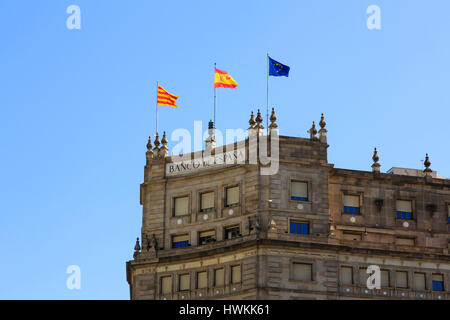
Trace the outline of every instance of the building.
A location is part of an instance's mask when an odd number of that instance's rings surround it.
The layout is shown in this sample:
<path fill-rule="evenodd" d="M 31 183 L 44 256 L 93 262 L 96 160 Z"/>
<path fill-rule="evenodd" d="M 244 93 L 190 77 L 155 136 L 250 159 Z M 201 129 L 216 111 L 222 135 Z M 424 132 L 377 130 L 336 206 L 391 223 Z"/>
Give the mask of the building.
<path fill-rule="evenodd" d="M 190 154 L 184 163 L 176 163 L 168 154 L 166 135 L 160 142 L 158 135 L 153 144 L 149 140 L 143 183 L 140 188 L 140 199 L 143 209 L 141 241 L 137 240 L 133 259 L 126 264 L 131 299 L 404 299 L 450 299 L 450 181 L 431 172 L 428 154 L 424 162 L 425 170 L 404 175 L 397 169 L 381 174 L 378 153 L 374 150 L 372 170 L 362 171 L 336 168 L 327 161 L 327 132 L 323 114 L 318 134 L 314 122 L 307 138 L 277 136 L 276 113 L 272 111 L 269 138 L 277 142 L 279 153 L 278 172 L 270 175 L 260 174 L 266 165 L 251 162 L 252 141 L 260 141 L 265 137 L 260 114 L 255 119 L 252 112 L 248 137 L 241 145 L 245 151 L 241 154 L 238 143 L 228 146 L 232 151 L 221 154 L 216 151 L 213 133 L 207 140 L 205 151 Z M 381 277 L 380 289 L 368 289 L 366 268 L 372 265 L 379 266 Z M 244 156 L 245 162 L 230 164 L 220 162 L 225 158 L 239 159 Z M 213 153 L 201 161 L 190 160 L 203 156 L 207 150 Z M 272 157 L 274 147 L 268 147 Z"/>

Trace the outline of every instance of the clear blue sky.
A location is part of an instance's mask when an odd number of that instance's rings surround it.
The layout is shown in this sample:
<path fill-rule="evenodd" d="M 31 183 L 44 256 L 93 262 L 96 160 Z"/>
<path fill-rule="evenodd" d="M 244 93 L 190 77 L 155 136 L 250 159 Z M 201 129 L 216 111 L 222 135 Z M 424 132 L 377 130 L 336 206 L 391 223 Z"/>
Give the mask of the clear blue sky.
<path fill-rule="evenodd" d="M 124 263 L 132 258 L 134 242 L 140 231 L 139 185 L 143 180 L 147 137 L 154 132 L 155 81 L 159 80 L 170 92 L 179 95 L 179 109 L 160 108 L 160 128 L 170 133 L 177 128 L 192 130 L 194 120 L 208 121 L 212 114 L 213 92 L 213 62 L 230 73 L 240 85 L 236 90 L 218 89 L 218 128 L 247 128 L 250 110 L 265 109 L 266 71 L 266 52 L 292 68 L 290 78 L 271 78 L 271 101 L 277 112 L 280 134 L 305 137 L 313 119 L 319 121 L 321 112 L 325 112 L 329 133 L 329 161 L 337 167 L 370 170 L 373 147 L 378 147 L 383 172 L 394 166 L 419 168 L 426 152 L 430 154 L 433 169 L 450 178 L 449 124 L 450 42 L 450 1 L 373 0 L 249 1 L 139 1 L 73 0 L 45 1 L 1 0 L 0 5 L 0 142 L 0 299 L 129 299 Z M 66 9 L 71 3 L 81 7 L 81 30 L 68 30 Z M 366 9 L 371 3 L 381 7 L 381 30 L 368 30 Z M 66 268 L 70 265 L 81 266 L 81 290 L 68 290 Z"/>

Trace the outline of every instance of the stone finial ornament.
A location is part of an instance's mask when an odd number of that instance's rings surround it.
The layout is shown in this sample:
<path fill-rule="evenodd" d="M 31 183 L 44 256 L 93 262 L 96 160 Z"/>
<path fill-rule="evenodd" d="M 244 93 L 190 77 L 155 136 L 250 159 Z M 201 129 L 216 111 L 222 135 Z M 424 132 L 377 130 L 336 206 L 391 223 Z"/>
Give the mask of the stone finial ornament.
<path fill-rule="evenodd" d="M 374 148 L 374 153 L 372 159 L 374 163 L 372 165 L 372 171 L 375 172 L 380 172 L 380 167 L 382 166 L 378 163 L 379 159 L 378 153 L 376 148 Z"/>
<path fill-rule="evenodd" d="M 429 159 L 428 153 L 427 153 L 425 158 L 424 165 L 425 167 L 424 172 L 426 175 L 430 175 L 432 171 L 430 168 L 431 164 L 431 163 Z"/>
<path fill-rule="evenodd" d="M 323 143 L 327 143 L 327 129 L 325 129 L 326 123 L 324 119 L 324 115 L 322 112 L 321 117 L 321 119 L 319 123 L 319 124 L 321 128 L 319 131 L 319 140 Z"/>
<path fill-rule="evenodd" d="M 151 140 L 151 136 L 149 136 L 148 142 L 146 146 L 147 148 L 146 156 L 147 166 L 153 157 L 153 153 L 152 148 L 153 148 Z"/>
<path fill-rule="evenodd" d="M 141 249 L 139 241 L 139 237 L 137 237 L 137 238 L 134 249 L 136 251 L 134 252 L 139 252 Z"/>
<path fill-rule="evenodd" d="M 269 225 L 269 230 L 270 230 L 274 231 L 277 230 L 277 226 L 275 221 L 273 220 L 275 219 L 271 219 Z"/>
<path fill-rule="evenodd" d="M 251 115 L 249 122 L 250 126 L 248 129 L 254 129 L 255 127 L 256 122 L 255 120 L 253 111 L 252 110 Z"/>
<path fill-rule="evenodd" d="M 310 139 L 313 140 L 317 140 L 316 133 L 317 135 L 317 130 L 315 126 L 315 121 L 313 121 L 312 126 L 310 130 L 308 130 L 308 132 L 310 135 Z"/>
<path fill-rule="evenodd" d="M 278 125 L 276 123 L 277 118 L 275 113 L 274 108 L 272 108 L 272 112 L 270 117 L 271 125 L 270 123 L 269 127 L 271 130 L 274 129 L 278 128 Z"/>
<path fill-rule="evenodd" d="M 154 152 L 159 152 L 159 147 L 161 143 L 159 138 L 159 134 L 157 132 L 156 135 L 154 142 L 155 147 L 153 149 Z"/>
<path fill-rule="evenodd" d="M 135 244 L 133 257 L 136 258 L 139 253 L 141 249 L 139 242 L 139 236 L 136 241 L 136 244 Z"/>
<path fill-rule="evenodd" d="M 148 142 L 146 146 L 148 151 L 148 152 L 152 153 L 153 144 L 152 146 L 151 136 L 149 136 Z"/>
<path fill-rule="evenodd" d="M 168 142 L 166 135 L 166 134 L 165 130 L 163 133 L 163 137 L 161 141 L 162 145 L 162 146 L 159 151 L 159 155 L 162 157 L 167 157 L 168 155 L 168 150 L 169 150 L 167 146 Z"/>
<path fill-rule="evenodd" d="M 216 147 L 216 145 L 214 123 L 211 119 L 208 124 L 208 137 L 205 141 L 206 150 L 210 151 Z"/>
<path fill-rule="evenodd" d="M 325 128 L 326 124 L 325 120 L 324 119 L 324 115 L 322 112 L 321 117 L 321 119 L 319 123 L 319 124 L 321 128 L 321 130 Z"/>
<path fill-rule="evenodd" d="M 256 120 L 256 124 L 255 128 L 260 129 L 264 129 L 264 128 L 261 123 L 263 122 L 263 120 L 261 114 L 260 109 L 258 109 Z"/>

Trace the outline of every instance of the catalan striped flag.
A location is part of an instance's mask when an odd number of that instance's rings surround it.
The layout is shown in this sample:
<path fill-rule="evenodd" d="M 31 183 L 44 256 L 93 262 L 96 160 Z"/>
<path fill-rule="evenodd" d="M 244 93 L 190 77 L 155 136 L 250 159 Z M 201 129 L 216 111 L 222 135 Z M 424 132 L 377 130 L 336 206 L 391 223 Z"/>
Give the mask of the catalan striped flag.
<path fill-rule="evenodd" d="M 158 84 L 157 104 L 159 106 L 163 106 L 178 107 L 175 103 L 178 98 L 178 96 L 171 94 L 159 85 Z"/>

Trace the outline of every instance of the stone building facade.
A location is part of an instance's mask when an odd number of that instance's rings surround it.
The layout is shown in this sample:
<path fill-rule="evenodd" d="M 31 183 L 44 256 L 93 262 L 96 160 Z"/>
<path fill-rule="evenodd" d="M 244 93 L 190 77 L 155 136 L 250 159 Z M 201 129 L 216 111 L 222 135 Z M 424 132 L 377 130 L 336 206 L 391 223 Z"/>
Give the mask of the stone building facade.
<path fill-rule="evenodd" d="M 126 267 L 131 299 L 442 299 L 450 299 L 450 179 L 439 178 L 431 171 L 428 154 L 424 163 L 426 168 L 409 175 L 380 172 L 379 158 L 375 148 L 371 171 L 361 171 L 336 168 L 327 161 L 327 132 L 322 114 L 319 133 L 313 124 L 308 138 L 278 136 L 275 114 L 272 110 L 270 132 L 265 136 L 260 115 L 251 117 L 247 140 L 227 146 L 225 154 L 217 151 L 211 131 L 204 151 L 185 155 L 185 162 L 177 162 L 168 153 L 166 136 L 148 144 L 147 159 L 140 191 L 140 200 L 143 207 L 141 240 L 137 239 L 133 260 L 127 262 Z M 251 161 L 252 137 L 258 141 L 266 137 L 276 139 L 279 149 L 278 172 L 268 175 L 260 174 L 266 165 Z M 366 268 L 372 265 L 379 266 L 381 278 L 380 288 L 368 289 Z M 227 157 L 241 162 L 221 163 Z"/>

